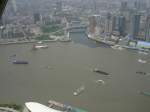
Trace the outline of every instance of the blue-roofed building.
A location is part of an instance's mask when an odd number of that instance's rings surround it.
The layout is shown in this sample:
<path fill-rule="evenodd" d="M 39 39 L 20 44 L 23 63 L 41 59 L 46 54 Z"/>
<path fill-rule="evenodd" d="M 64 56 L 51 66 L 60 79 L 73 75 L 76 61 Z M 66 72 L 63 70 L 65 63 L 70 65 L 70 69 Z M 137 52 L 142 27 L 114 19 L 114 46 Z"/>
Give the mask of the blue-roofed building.
<path fill-rule="evenodd" d="M 142 41 L 137 41 L 137 43 L 136 47 L 139 48 L 150 49 L 150 42 Z"/>

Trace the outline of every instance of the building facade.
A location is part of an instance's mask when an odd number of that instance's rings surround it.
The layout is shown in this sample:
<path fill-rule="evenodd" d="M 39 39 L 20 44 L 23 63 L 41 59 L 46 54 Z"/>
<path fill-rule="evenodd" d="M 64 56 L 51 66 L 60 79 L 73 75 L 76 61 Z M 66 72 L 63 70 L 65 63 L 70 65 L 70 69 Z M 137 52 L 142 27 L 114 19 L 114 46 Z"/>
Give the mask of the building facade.
<path fill-rule="evenodd" d="M 135 38 L 138 38 L 140 27 L 140 16 L 142 15 L 138 14 L 134 14 L 132 17 L 131 26 L 131 36 L 132 34 L 133 38 L 137 39 Z"/>
<path fill-rule="evenodd" d="M 146 19 L 145 28 L 145 39 L 146 41 L 150 41 L 150 15 L 148 15 Z"/>

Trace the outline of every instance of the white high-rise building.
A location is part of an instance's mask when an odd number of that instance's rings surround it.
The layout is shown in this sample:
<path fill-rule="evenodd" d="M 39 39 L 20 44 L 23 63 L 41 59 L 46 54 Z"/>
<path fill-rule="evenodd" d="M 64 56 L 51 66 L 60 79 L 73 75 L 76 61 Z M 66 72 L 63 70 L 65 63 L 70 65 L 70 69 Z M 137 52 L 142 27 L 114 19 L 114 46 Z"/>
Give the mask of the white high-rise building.
<path fill-rule="evenodd" d="M 14 12 L 15 12 L 16 14 L 17 10 L 16 0 L 12 0 L 12 4 Z"/>

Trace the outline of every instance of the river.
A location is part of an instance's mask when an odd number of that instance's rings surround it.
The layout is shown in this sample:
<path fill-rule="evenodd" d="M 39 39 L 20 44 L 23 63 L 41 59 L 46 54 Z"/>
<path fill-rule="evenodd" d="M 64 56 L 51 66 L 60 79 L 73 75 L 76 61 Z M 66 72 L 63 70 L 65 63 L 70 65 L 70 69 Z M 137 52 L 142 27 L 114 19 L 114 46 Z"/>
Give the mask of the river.
<path fill-rule="evenodd" d="M 137 54 L 139 53 L 132 51 L 123 50 L 121 51 L 112 49 L 101 45 L 90 40 L 86 39 L 84 34 L 71 34 L 73 42 L 68 43 L 64 43 L 56 42 L 48 44 L 49 48 L 47 49 L 42 49 L 34 51 L 31 50 L 33 44 L 8 45 L 4 45 L 0 46 L 0 102 L 3 103 L 13 102 L 17 103 L 22 104 L 29 101 L 35 101 L 40 103 L 47 104 L 47 101 L 51 99 L 77 107 L 82 108 L 90 112 L 150 112 L 150 97 L 139 94 L 138 91 L 150 91 L 150 76 L 143 76 L 135 73 L 140 70 L 142 71 L 150 72 L 150 55 Z M 16 58 L 21 60 L 25 60 L 29 61 L 29 65 L 13 65 L 10 61 L 10 56 L 16 54 Z M 105 76 L 98 74 L 92 72 L 91 69 L 96 67 L 111 74 L 109 76 Z M 78 96 L 73 96 L 73 92 L 82 85 L 86 86 L 85 87 L 85 91 Z M 105 81 L 105 85 L 97 84 L 95 81 L 100 79 Z M 147 60 L 147 64 L 142 64 L 138 62 L 139 58 Z"/>

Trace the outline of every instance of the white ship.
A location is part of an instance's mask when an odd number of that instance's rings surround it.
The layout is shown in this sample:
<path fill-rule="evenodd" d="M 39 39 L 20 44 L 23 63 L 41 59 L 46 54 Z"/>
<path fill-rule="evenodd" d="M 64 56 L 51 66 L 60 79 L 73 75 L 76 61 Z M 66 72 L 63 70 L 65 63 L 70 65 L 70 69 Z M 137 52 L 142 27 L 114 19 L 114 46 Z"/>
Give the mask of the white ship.
<path fill-rule="evenodd" d="M 46 106 L 36 102 L 27 102 L 26 104 L 25 102 L 25 107 L 23 111 L 24 112 L 64 112 L 62 111 L 56 110 L 52 108 Z"/>
<path fill-rule="evenodd" d="M 33 45 L 33 49 L 37 49 L 48 48 L 48 45 Z"/>
<path fill-rule="evenodd" d="M 86 112 L 88 111 L 79 108 L 73 107 L 69 105 L 66 105 L 55 101 L 49 100 L 51 101 L 48 101 L 49 106 L 46 106 L 36 102 L 26 102 L 24 108 L 22 112 Z"/>

